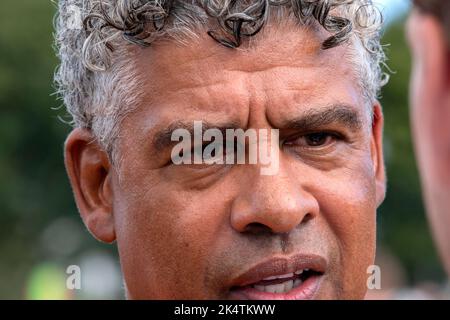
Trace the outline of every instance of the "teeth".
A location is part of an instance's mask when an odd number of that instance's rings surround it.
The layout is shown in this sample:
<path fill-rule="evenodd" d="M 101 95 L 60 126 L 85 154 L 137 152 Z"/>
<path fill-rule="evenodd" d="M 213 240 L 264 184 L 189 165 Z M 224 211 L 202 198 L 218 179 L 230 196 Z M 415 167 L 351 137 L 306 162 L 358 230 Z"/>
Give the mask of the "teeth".
<path fill-rule="evenodd" d="M 265 291 L 265 286 L 257 285 L 255 285 L 254 288 L 259 291 Z"/>
<path fill-rule="evenodd" d="M 277 289 L 277 285 L 268 285 L 270 286 L 265 286 L 264 290 L 265 292 L 276 293 Z"/>
<path fill-rule="evenodd" d="M 278 279 L 291 278 L 294 276 L 294 273 L 289 273 L 289 274 L 274 276 L 269 277 L 267 278 L 262 279 L 266 281 Z"/>
<path fill-rule="evenodd" d="M 285 286 L 283 283 L 281 284 L 274 285 L 275 289 L 275 292 L 273 293 L 284 293 L 285 291 Z"/>
<path fill-rule="evenodd" d="M 273 293 L 287 293 L 293 289 L 301 285 L 304 282 L 299 278 L 294 278 L 296 279 L 287 280 L 282 283 L 270 285 L 254 285 L 253 288 L 259 291 Z M 293 273 L 268 277 L 262 280 L 267 281 L 279 279 L 288 279 L 300 275 L 304 272 L 310 271 L 308 269 L 304 269 L 302 270 L 298 270 Z"/>
<path fill-rule="evenodd" d="M 275 293 L 287 293 L 297 286 L 301 284 L 303 282 L 302 281 L 298 279 L 294 280 L 289 280 L 285 282 L 278 284 L 262 286 L 263 285 L 255 285 L 253 286 L 256 290 L 264 292 Z"/>
<path fill-rule="evenodd" d="M 302 280 L 298 279 L 295 279 L 293 282 L 293 287 L 295 288 L 301 285 L 302 284 Z"/>
<path fill-rule="evenodd" d="M 284 287 L 284 292 L 290 292 L 288 291 L 292 290 L 294 283 L 294 281 L 292 280 L 285 282 Z"/>

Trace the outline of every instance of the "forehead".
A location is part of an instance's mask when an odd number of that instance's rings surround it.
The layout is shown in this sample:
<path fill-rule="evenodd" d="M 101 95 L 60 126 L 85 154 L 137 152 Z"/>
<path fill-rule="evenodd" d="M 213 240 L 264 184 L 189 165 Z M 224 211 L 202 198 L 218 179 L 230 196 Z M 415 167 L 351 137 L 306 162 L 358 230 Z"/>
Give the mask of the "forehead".
<path fill-rule="evenodd" d="M 206 113 L 212 117 L 221 115 L 238 118 L 245 118 L 250 111 L 248 106 L 260 102 L 268 107 L 267 112 L 275 117 L 281 117 L 291 112 L 290 106 L 297 108 L 299 104 L 306 106 L 327 105 L 334 103 L 353 105 L 360 105 L 361 96 L 357 87 L 352 66 L 349 61 L 350 48 L 346 45 L 326 50 L 321 50 L 321 44 L 330 34 L 320 28 L 300 26 L 292 23 L 272 24 L 267 25 L 262 32 L 248 39 L 238 48 L 232 49 L 221 46 L 203 32 L 199 32 L 199 37 L 181 45 L 172 41 L 158 42 L 151 48 L 139 51 L 136 55 L 136 67 L 143 80 L 144 99 L 141 108 L 152 114 L 153 120 L 170 117 L 177 115 L 184 118 L 201 119 Z M 268 106 L 281 106 L 286 107 L 273 110 Z"/>

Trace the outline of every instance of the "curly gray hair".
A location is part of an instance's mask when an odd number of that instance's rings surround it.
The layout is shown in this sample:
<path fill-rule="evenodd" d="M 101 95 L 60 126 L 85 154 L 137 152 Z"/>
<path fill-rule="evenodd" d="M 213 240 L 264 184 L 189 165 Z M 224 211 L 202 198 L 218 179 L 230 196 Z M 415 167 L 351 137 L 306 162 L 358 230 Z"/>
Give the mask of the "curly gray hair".
<path fill-rule="evenodd" d="M 349 41 L 355 49 L 352 60 L 361 83 L 362 92 L 370 102 L 375 101 L 381 88 L 387 81 L 387 76 L 382 70 L 385 57 L 380 41 L 381 14 L 369 0 L 165 0 L 59 0 L 56 22 L 56 42 L 61 63 L 55 75 L 55 82 L 75 126 L 89 129 L 112 158 L 114 143 L 118 137 L 121 120 L 136 106 L 142 93 L 137 91 L 139 87 L 139 78 L 131 60 L 129 45 L 147 46 L 159 38 L 169 38 L 186 44 L 191 37 L 198 37 L 198 31 L 209 25 L 208 35 L 224 46 L 234 48 L 239 47 L 243 39 L 257 34 L 268 22 L 271 12 L 276 12 L 280 18 L 294 18 L 301 25 L 319 24 L 331 34 L 322 44 L 324 51 Z"/>

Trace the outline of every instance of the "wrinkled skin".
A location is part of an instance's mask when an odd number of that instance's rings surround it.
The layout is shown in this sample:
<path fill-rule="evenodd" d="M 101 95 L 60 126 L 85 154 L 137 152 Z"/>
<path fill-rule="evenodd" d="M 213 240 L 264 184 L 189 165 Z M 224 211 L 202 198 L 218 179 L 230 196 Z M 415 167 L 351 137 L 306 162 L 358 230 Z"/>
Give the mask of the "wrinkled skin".
<path fill-rule="evenodd" d="M 245 45 L 235 50 L 222 47 L 206 36 L 187 46 L 161 41 L 148 49 L 136 51 L 135 60 L 145 80 L 142 84 L 145 95 L 141 104 L 121 124 L 121 137 L 116 145 L 122 166 L 113 165 L 97 143 L 89 143 L 93 137 L 88 130 L 75 129 L 66 141 L 66 163 L 80 213 L 87 227 L 97 239 L 107 242 L 117 241 L 128 299 L 226 299 L 231 297 L 231 288 L 238 276 L 258 263 L 273 257 L 288 257 L 299 253 L 319 255 L 326 260 L 327 267 L 315 299 L 362 299 L 366 293 L 367 267 L 373 263 L 375 250 L 376 210 L 384 198 L 385 182 L 382 154 L 382 134 L 383 118 L 379 104 L 367 106 L 347 57 L 347 46 L 322 51 L 319 46 L 327 36 L 324 32 L 295 26 L 269 27 L 252 41 L 252 47 Z M 260 165 L 173 165 L 170 161 L 171 147 L 154 147 L 155 135 L 177 121 L 192 123 L 196 119 L 219 125 L 233 123 L 242 128 L 280 128 L 280 158 L 278 175 L 266 176 L 260 174 Z M 311 143 L 311 134 L 324 133 L 318 145 Z M 297 119 L 306 119 L 300 127 L 291 125 Z M 313 114 L 322 114 L 310 121 Z"/>

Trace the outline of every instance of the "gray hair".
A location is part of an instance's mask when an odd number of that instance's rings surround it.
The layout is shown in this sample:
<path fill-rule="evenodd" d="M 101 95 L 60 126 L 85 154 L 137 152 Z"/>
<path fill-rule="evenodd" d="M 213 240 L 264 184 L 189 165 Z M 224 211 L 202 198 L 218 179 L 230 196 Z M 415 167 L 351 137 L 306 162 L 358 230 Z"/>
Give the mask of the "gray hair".
<path fill-rule="evenodd" d="M 377 99 L 380 90 L 389 78 L 381 69 L 386 59 L 380 42 L 381 14 L 370 0 L 165 0 L 59 0 L 58 13 L 55 20 L 56 42 L 61 63 L 55 75 L 55 83 L 75 126 L 89 129 L 113 160 L 114 144 L 119 136 L 119 127 L 122 120 L 137 104 L 143 93 L 138 91 L 140 79 L 131 59 L 130 45 L 147 46 L 159 38 L 172 39 L 186 44 L 193 37 L 197 37 L 201 26 L 210 26 L 207 34 L 222 45 L 232 48 L 239 47 L 243 39 L 257 34 L 269 20 L 270 12 L 277 11 L 280 18 L 294 18 L 301 26 L 317 23 L 330 33 L 330 37 L 323 42 L 322 49 L 332 48 L 349 41 L 355 49 L 351 55 L 363 94 L 371 103 Z"/>

